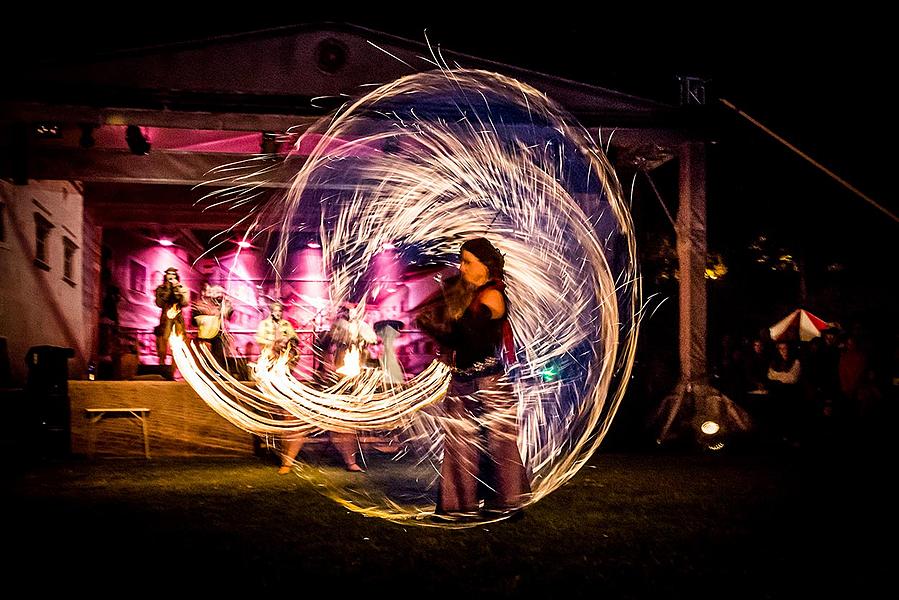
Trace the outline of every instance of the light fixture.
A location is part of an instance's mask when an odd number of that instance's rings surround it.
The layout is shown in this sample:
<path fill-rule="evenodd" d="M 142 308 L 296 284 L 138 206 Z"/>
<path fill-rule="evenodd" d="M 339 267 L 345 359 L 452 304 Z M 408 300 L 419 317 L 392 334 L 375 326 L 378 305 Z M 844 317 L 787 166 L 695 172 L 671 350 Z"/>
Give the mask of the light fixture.
<path fill-rule="evenodd" d="M 348 54 L 347 46 L 340 41 L 334 38 L 330 38 L 320 41 L 316 48 L 317 62 L 319 69 L 325 73 L 332 75 L 341 69 L 346 65 Z"/>
<path fill-rule="evenodd" d="M 720 431 L 720 426 L 715 422 L 710 420 L 702 423 L 701 428 L 700 426 L 701 431 L 707 435 L 714 435 Z"/>
<path fill-rule="evenodd" d="M 145 136 L 141 128 L 135 125 L 129 125 L 126 129 L 126 142 L 131 152 L 136 155 L 144 155 L 148 154 L 151 147 L 151 144 Z"/>
<path fill-rule="evenodd" d="M 277 154 L 279 145 L 276 134 L 272 132 L 263 132 L 261 141 L 260 150 L 262 154 Z"/>
<path fill-rule="evenodd" d="M 700 430 L 704 436 L 700 441 L 700 445 L 704 446 L 709 450 L 717 452 L 723 450 L 725 446 L 725 442 L 721 426 L 716 422 L 712 420 L 705 420 L 700 426 Z"/>
<path fill-rule="evenodd" d="M 62 129 L 60 125 L 55 123 L 40 123 L 35 125 L 34 130 L 35 133 L 38 137 L 46 139 L 58 139 L 62 137 Z"/>
<path fill-rule="evenodd" d="M 79 142 L 80 147 L 87 149 L 94 147 L 95 143 L 93 133 L 96 125 L 84 123 L 79 126 L 81 130 Z"/>
<path fill-rule="evenodd" d="M 170 247 L 174 245 L 173 241 L 169 239 L 162 239 L 158 240 L 159 245 L 166 247 Z"/>
<path fill-rule="evenodd" d="M 245 240 L 240 240 L 235 243 L 242 249 L 245 249 L 253 247 L 251 243 Z"/>
<path fill-rule="evenodd" d="M 321 245 L 317 242 L 313 241 L 309 241 L 307 245 L 309 248 L 316 249 L 321 248 Z"/>

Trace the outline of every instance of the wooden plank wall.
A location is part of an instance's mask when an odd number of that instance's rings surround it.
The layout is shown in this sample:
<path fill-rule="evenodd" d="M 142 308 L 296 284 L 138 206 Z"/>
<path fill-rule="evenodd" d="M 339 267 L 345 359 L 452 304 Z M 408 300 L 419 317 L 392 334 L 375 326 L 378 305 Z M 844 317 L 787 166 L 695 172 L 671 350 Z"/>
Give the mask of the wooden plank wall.
<path fill-rule="evenodd" d="M 213 411 L 193 390 L 186 382 L 154 381 L 82 381 L 70 380 L 68 384 L 71 414 L 72 454 L 87 454 L 89 422 L 84 413 L 85 408 L 143 407 L 151 409 L 148 425 L 151 457 L 230 456 L 245 456 L 253 454 L 253 440 L 250 434 L 236 427 Z M 129 418 L 109 418 L 96 424 L 95 456 L 143 456 L 143 440 L 140 421 Z"/>

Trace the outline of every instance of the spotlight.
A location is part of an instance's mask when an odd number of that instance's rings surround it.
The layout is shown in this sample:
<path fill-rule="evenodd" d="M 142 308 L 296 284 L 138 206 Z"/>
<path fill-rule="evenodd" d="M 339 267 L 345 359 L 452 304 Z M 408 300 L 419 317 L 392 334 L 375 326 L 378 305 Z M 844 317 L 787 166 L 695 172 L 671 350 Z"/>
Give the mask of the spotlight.
<path fill-rule="evenodd" d="M 277 154 L 279 146 L 276 134 L 272 132 L 263 132 L 260 149 L 261 153 L 266 154 Z"/>
<path fill-rule="evenodd" d="M 701 426 L 701 431 L 707 435 L 713 435 L 719 432 L 720 426 L 716 422 L 712 421 L 704 421 Z"/>
<path fill-rule="evenodd" d="M 150 143 L 145 136 L 140 127 L 133 125 L 129 125 L 126 129 L 126 141 L 131 152 L 136 155 L 144 155 L 148 154 L 151 147 Z"/>
<path fill-rule="evenodd" d="M 307 246 L 310 248 L 315 249 L 321 248 L 321 246 L 318 242 L 310 241 L 312 242 L 308 242 Z"/>
<path fill-rule="evenodd" d="M 240 240 L 235 243 L 242 249 L 246 249 L 252 247 L 251 243 L 245 240 Z"/>
<path fill-rule="evenodd" d="M 346 65 L 348 54 L 348 48 L 340 41 L 333 38 L 328 38 L 318 43 L 316 50 L 318 67 L 326 74 L 334 74 Z"/>
<path fill-rule="evenodd" d="M 700 445 L 710 450 L 715 452 L 723 450 L 725 446 L 724 433 L 720 425 L 716 422 L 712 420 L 704 420 L 700 426 L 699 429 L 703 435 L 699 441 Z"/>
<path fill-rule="evenodd" d="M 159 245 L 166 247 L 170 247 L 173 246 L 173 241 L 168 239 L 161 239 L 158 241 Z"/>

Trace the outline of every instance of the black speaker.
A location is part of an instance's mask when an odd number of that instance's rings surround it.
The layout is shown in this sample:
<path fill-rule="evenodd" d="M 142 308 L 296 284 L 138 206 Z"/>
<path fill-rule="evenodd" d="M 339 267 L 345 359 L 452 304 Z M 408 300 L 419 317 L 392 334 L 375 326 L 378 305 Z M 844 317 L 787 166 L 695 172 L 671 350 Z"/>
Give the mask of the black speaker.
<path fill-rule="evenodd" d="M 29 408 L 29 424 L 39 440 L 39 447 L 45 455 L 56 456 L 68 454 L 71 446 L 70 409 L 68 394 L 68 360 L 74 356 L 74 349 L 52 346 L 35 346 L 28 350 L 25 358 L 28 370 L 25 392 Z"/>

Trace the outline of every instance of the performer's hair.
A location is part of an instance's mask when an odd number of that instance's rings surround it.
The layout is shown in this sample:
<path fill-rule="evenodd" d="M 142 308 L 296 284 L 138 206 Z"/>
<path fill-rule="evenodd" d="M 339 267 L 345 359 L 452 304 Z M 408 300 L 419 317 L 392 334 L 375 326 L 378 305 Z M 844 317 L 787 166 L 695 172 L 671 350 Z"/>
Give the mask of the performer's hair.
<path fill-rule="evenodd" d="M 504 257 L 499 251 L 490 241 L 482 237 L 467 240 L 461 247 L 460 251 L 467 251 L 476 257 L 486 266 L 490 277 L 496 279 L 503 279 L 504 273 Z"/>

